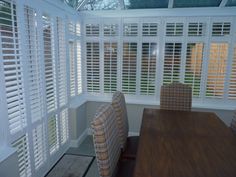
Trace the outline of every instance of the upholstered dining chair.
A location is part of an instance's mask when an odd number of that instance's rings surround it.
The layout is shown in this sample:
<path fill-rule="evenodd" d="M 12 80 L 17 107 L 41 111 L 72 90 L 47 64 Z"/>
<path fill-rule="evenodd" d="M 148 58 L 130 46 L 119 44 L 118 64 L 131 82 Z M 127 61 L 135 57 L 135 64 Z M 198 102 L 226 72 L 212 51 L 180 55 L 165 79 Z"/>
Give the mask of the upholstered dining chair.
<path fill-rule="evenodd" d="M 128 177 L 132 176 L 133 171 L 135 163 L 134 161 L 127 161 L 123 162 L 119 161 L 121 152 L 120 146 L 120 142 L 118 132 L 118 128 L 116 124 L 115 112 L 112 106 L 110 104 L 108 105 L 104 105 L 100 106 L 95 115 L 95 117 L 91 123 L 91 125 L 93 132 L 93 137 L 96 156 L 98 167 L 100 177 Z"/>
<path fill-rule="evenodd" d="M 234 112 L 233 118 L 230 125 L 231 130 L 235 133 L 233 134 L 236 134 L 236 109 Z"/>
<path fill-rule="evenodd" d="M 121 149 L 122 149 L 122 157 L 124 158 L 128 158 L 135 159 L 136 157 L 138 146 L 138 144 L 139 136 L 128 136 L 129 128 L 128 118 L 126 105 L 125 98 L 123 93 L 119 91 L 117 91 L 113 94 L 112 101 L 112 105 L 116 113 L 117 123 L 119 133 Z"/>
<path fill-rule="evenodd" d="M 185 84 L 174 82 L 172 83 L 167 85 L 163 85 L 161 88 L 160 101 L 160 109 L 171 110 L 177 110 L 190 111 L 192 106 L 192 91 L 191 87 Z"/>

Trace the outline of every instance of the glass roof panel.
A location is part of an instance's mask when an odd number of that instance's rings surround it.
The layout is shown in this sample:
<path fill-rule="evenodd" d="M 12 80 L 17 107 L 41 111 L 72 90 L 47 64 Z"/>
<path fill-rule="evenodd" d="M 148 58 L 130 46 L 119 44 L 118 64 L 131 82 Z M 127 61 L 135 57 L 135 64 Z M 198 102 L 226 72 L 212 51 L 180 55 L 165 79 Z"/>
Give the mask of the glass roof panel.
<path fill-rule="evenodd" d="M 81 3 L 83 0 L 64 0 L 65 3 L 70 6 L 76 9 Z"/>
<path fill-rule="evenodd" d="M 227 6 L 236 6 L 236 0 L 228 0 L 228 1 L 226 5 Z"/>
<path fill-rule="evenodd" d="M 115 10 L 120 8 L 119 0 L 88 0 L 81 10 Z"/>
<path fill-rule="evenodd" d="M 142 9 L 159 8 L 167 8 L 168 6 L 168 1 L 170 0 L 124 0 L 126 10 L 127 9 Z"/>
<path fill-rule="evenodd" d="M 218 7 L 220 4 L 222 0 L 174 0 L 174 4 L 173 7 L 176 8 L 176 7 L 178 8 L 193 7 Z"/>

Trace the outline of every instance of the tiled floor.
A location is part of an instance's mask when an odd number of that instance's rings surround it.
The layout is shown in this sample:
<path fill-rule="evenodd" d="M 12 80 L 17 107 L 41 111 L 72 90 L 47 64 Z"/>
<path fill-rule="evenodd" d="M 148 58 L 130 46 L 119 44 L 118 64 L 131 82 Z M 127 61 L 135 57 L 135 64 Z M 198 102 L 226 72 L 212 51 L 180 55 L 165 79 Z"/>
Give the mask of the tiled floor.
<path fill-rule="evenodd" d="M 90 156 L 94 157 L 94 160 L 92 164 L 88 170 L 86 176 L 84 177 L 99 177 L 98 171 L 97 164 L 95 157 L 95 153 L 93 143 L 93 137 L 91 136 L 87 136 L 85 139 L 78 148 L 69 148 L 67 152 L 65 153 L 68 154 L 72 154 L 79 155 Z"/>

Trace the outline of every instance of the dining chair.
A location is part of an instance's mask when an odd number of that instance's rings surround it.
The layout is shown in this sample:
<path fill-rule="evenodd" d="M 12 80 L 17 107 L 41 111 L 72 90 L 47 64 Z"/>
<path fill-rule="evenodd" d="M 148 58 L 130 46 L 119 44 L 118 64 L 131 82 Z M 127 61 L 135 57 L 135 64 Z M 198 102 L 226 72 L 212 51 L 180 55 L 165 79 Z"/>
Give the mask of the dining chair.
<path fill-rule="evenodd" d="M 117 123 L 118 128 L 119 132 L 121 149 L 122 149 L 122 157 L 125 158 L 130 158 L 135 159 L 136 157 L 138 146 L 138 144 L 139 136 L 128 136 L 129 128 L 128 118 L 126 105 L 125 98 L 123 93 L 119 91 L 117 91 L 113 94 L 112 101 L 112 105 L 116 113 Z"/>
<path fill-rule="evenodd" d="M 120 155 L 121 154 L 120 143 L 118 132 L 118 128 L 116 124 L 116 117 L 115 119 L 116 114 L 112 106 L 110 105 L 104 105 L 100 106 L 95 115 L 95 117 L 91 124 L 92 129 L 93 133 L 93 137 L 95 150 L 99 173 L 100 177 L 127 177 L 132 176 L 133 171 L 135 163 L 134 161 L 119 161 Z"/>
<path fill-rule="evenodd" d="M 234 112 L 233 118 L 230 125 L 231 130 L 235 133 L 233 134 L 236 134 L 236 109 Z"/>
<path fill-rule="evenodd" d="M 172 83 L 167 85 L 163 85 L 161 88 L 160 101 L 160 109 L 169 110 L 174 110 L 191 111 L 192 103 L 192 91 L 191 87 L 185 84 L 174 82 Z"/>

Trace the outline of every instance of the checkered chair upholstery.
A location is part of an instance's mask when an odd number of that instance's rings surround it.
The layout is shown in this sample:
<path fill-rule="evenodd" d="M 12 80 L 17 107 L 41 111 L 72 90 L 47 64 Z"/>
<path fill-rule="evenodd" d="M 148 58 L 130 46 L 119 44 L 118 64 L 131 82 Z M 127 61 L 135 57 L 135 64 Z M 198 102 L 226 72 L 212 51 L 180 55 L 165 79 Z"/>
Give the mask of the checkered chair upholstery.
<path fill-rule="evenodd" d="M 178 110 L 189 111 L 191 110 L 192 102 L 192 88 L 187 85 L 180 83 L 173 83 L 171 84 L 162 86 L 161 88 L 160 105 L 160 109 L 171 110 Z"/>
<path fill-rule="evenodd" d="M 230 125 L 231 130 L 236 134 L 236 109 L 234 112 L 233 118 Z"/>
<path fill-rule="evenodd" d="M 102 105 L 98 110 L 100 111 L 95 114 L 95 119 L 91 122 L 91 126 L 93 131 L 93 135 L 95 150 L 100 177 L 112 177 L 116 172 L 117 168 L 117 163 L 118 163 L 121 152 L 120 151 L 120 144 L 117 125 L 115 122 L 116 120 L 115 115 L 116 115 L 114 110 L 111 105 Z"/>
<path fill-rule="evenodd" d="M 128 136 L 129 128 L 127 112 L 125 99 L 124 95 L 120 91 L 116 91 L 113 95 L 112 100 L 112 105 L 116 113 L 117 122 L 119 133 L 120 138 L 121 142 L 121 148 L 124 149 L 125 149 L 126 145 L 126 141 Z"/>

